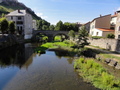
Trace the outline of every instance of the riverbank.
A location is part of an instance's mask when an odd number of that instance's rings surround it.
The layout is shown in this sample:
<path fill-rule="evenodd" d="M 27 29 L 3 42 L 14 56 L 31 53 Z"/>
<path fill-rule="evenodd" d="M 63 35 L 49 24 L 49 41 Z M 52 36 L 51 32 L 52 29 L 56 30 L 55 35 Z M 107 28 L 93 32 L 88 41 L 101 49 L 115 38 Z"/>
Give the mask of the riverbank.
<path fill-rule="evenodd" d="M 86 82 L 88 82 L 92 83 L 95 87 L 105 90 L 120 90 L 120 78 L 118 79 L 114 77 L 114 76 L 107 72 L 108 71 L 104 68 L 103 67 L 103 66 L 99 64 L 93 59 L 87 58 L 88 59 L 82 58 L 75 60 L 74 64 L 74 68 L 79 72 L 79 75 L 83 77 Z"/>

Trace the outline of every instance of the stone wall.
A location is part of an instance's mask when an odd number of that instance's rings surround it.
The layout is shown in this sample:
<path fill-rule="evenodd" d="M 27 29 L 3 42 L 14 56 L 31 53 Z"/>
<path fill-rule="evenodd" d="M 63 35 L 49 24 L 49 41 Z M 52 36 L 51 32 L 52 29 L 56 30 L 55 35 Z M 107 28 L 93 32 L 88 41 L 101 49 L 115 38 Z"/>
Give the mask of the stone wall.
<path fill-rule="evenodd" d="M 120 52 L 120 40 L 114 39 L 95 39 L 89 38 L 88 42 L 90 42 L 90 45 L 97 46 L 99 46 L 101 48 L 105 48 L 105 49 L 113 51 Z"/>

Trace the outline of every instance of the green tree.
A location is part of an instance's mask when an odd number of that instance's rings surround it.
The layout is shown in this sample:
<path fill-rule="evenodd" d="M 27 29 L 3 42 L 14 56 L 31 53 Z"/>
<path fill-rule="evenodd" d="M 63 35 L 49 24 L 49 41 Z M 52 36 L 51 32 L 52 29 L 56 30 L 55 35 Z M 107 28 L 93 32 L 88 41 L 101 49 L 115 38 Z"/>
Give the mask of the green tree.
<path fill-rule="evenodd" d="M 74 39 L 75 37 L 75 32 L 72 30 L 70 30 L 68 34 L 70 38 Z"/>
<path fill-rule="evenodd" d="M 58 30 L 62 31 L 63 29 L 63 23 L 64 22 L 60 21 L 56 24 L 55 29 L 56 31 L 60 31 Z"/>
<path fill-rule="evenodd" d="M 54 25 L 50 25 L 49 28 L 49 30 L 54 30 L 55 29 Z"/>
<path fill-rule="evenodd" d="M 8 28 L 8 20 L 7 22 L 6 18 L 1 18 L 0 21 L 0 29 L 3 34 L 7 32 Z"/>
<path fill-rule="evenodd" d="M 50 28 L 46 25 L 43 25 L 42 28 L 42 30 L 48 30 Z"/>
<path fill-rule="evenodd" d="M 109 34 L 107 34 L 107 38 L 109 38 L 114 39 L 115 37 L 115 35 L 111 33 Z"/>
<path fill-rule="evenodd" d="M 8 30 L 11 31 L 9 32 L 13 34 L 15 31 L 15 23 L 13 21 L 9 21 L 9 25 Z"/>
<path fill-rule="evenodd" d="M 87 42 L 88 38 L 88 33 L 85 28 L 83 25 L 79 31 L 78 36 L 79 43 L 78 46 L 80 48 L 84 48 L 84 46 L 90 44 Z"/>
<path fill-rule="evenodd" d="M 37 20 L 37 30 L 42 30 L 42 20 Z"/>

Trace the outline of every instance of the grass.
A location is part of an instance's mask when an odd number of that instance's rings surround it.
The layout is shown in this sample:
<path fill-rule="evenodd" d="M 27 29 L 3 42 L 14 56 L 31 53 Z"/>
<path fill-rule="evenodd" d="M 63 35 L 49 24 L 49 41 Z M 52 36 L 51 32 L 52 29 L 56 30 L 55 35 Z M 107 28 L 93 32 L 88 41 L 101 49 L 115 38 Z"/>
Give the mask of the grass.
<path fill-rule="evenodd" d="M 62 50 L 66 52 L 70 51 L 69 52 L 69 54 L 73 54 L 77 53 L 78 50 L 76 49 L 70 48 L 75 44 L 71 42 L 70 42 L 66 40 L 67 41 L 61 42 L 50 42 L 43 44 L 37 48 L 36 47 L 35 52 L 40 53 L 45 52 L 46 49 L 57 49 L 58 51 L 58 49 L 62 51 Z"/>
<path fill-rule="evenodd" d="M 79 71 L 79 75 L 83 77 L 85 81 L 90 82 L 96 87 L 103 90 L 120 90 L 120 80 L 116 80 L 115 77 L 108 73 L 101 65 L 94 61 L 94 59 L 90 59 L 80 58 L 77 60 L 75 60 L 74 64 L 74 68 L 77 69 L 78 73 Z"/>
<path fill-rule="evenodd" d="M 103 56 L 104 58 L 108 58 L 120 60 L 120 57 L 115 56 L 110 54 L 100 53 L 99 55 Z"/>

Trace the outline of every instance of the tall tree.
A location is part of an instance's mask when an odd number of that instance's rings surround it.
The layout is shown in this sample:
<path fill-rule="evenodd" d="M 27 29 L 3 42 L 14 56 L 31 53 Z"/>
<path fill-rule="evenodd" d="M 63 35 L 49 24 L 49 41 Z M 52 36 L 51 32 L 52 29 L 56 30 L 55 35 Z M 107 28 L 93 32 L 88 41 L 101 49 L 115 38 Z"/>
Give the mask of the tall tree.
<path fill-rule="evenodd" d="M 54 25 L 50 25 L 49 28 L 49 30 L 54 30 L 55 28 L 55 26 Z"/>
<path fill-rule="evenodd" d="M 58 30 L 62 31 L 63 29 L 63 23 L 64 22 L 60 21 L 56 24 L 55 29 L 56 31 L 60 31 Z"/>
<path fill-rule="evenodd" d="M 3 34 L 7 32 L 8 28 L 8 22 L 6 18 L 1 18 L 0 21 L 0 30 L 1 30 Z"/>
<path fill-rule="evenodd" d="M 15 31 L 15 23 L 13 21 L 9 21 L 9 27 L 8 30 L 11 31 L 9 32 L 13 34 Z"/>
<path fill-rule="evenodd" d="M 90 44 L 87 42 L 88 38 L 88 33 L 84 26 L 83 25 L 79 31 L 78 37 L 79 41 L 79 43 L 78 47 L 80 48 L 84 48 L 84 46 Z"/>
<path fill-rule="evenodd" d="M 72 30 L 70 30 L 68 34 L 70 38 L 71 40 L 71 38 L 74 39 L 75 37 L 75 32 Z"/>

